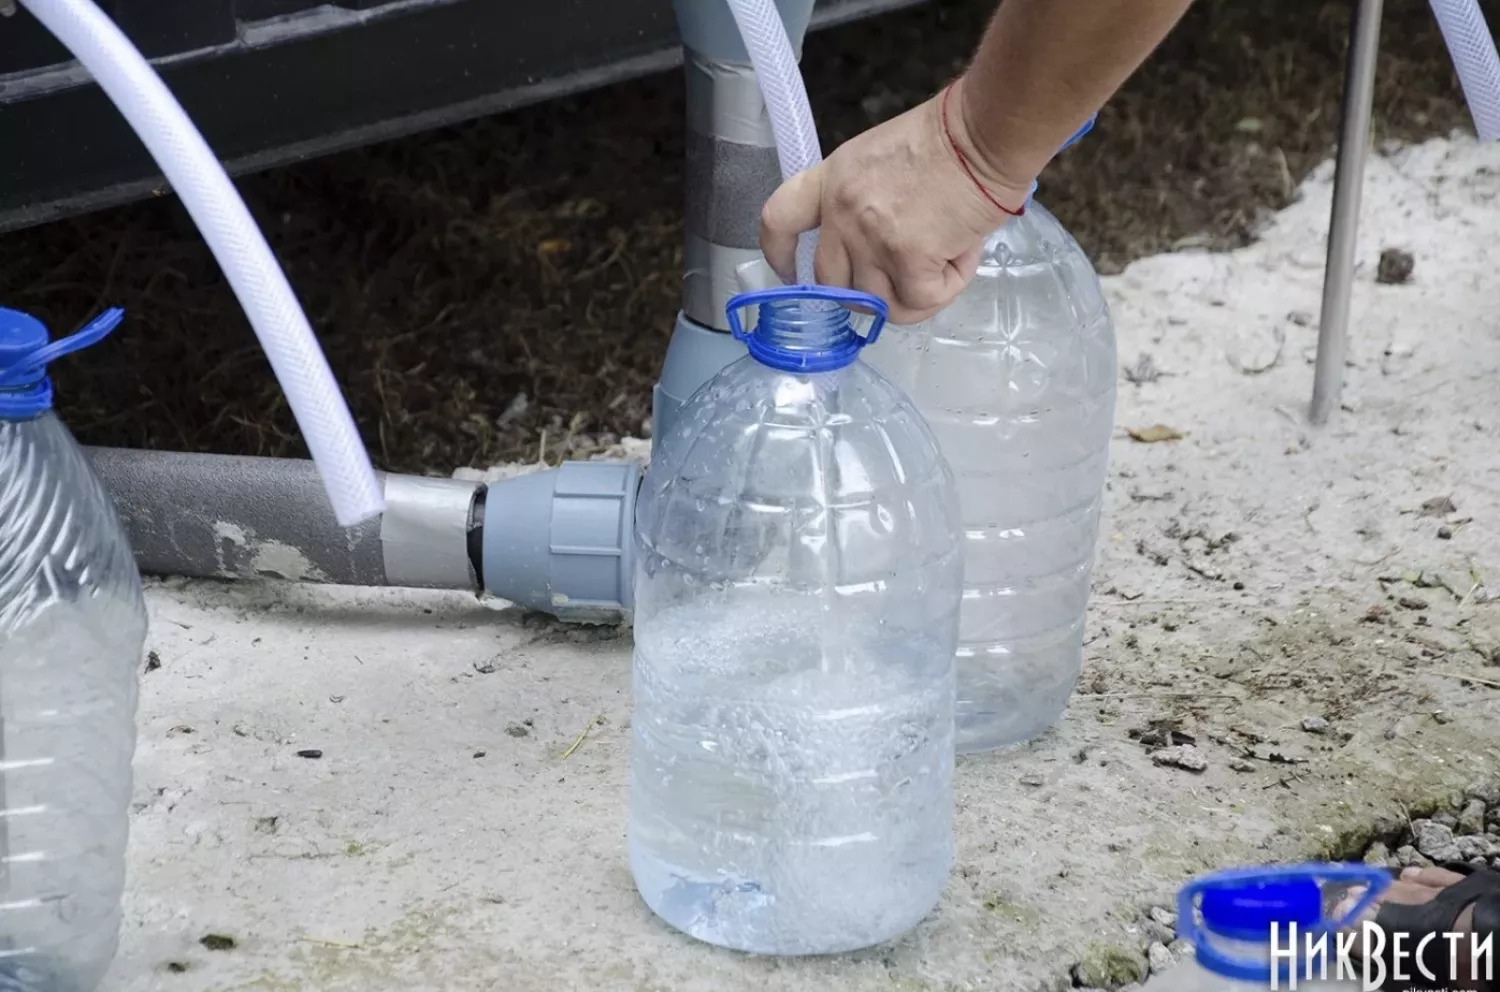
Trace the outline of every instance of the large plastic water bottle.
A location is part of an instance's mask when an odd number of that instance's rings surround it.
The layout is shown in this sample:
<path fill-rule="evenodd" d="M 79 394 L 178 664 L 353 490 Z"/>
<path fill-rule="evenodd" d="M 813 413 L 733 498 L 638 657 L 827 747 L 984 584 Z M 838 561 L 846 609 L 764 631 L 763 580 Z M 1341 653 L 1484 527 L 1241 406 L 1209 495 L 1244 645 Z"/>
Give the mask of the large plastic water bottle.
<path fill-rule="evenodd" d="M 139 662 L 147 629 L 139 575 L 113 507 L 71 435 L 51 411 L 52 387 L 45 374 L 48 362 L 100 339 L 120 322 L 121 311 L 110 311 L 73 337 L 49 345 L 45 327 L 24 314 L 0 308 L 0 992 L 89 992 L 99 985 L 116 951 L 124 882 Z"/>
<path fill-rule="evenodd" d="M 1372 970 L 1352 954 L 1340 958 L 1337 934 L 1362 915 L 1394 880 L 1386 869 L 1360 864 L 1310 864 L 1232 869 L 1199 877 L 1183 887 L 1178 896 L 1178 936 L 1193 945 L 1193 959 L 1152 977 L 1141 992 L 1267 992 L 1270 988 L 1352 992 L 1379 986 L 1367 983 Z M 1364 895 L 1341 917 L 1330 916 L 1327 883 L 1338 883 L 1340 890 L 1356 884 L 1365 887 Z"/>
<path fill-rule="evenodd" d="M 958 663 L 957 748 L 962 752 L 984 751 L 1029 740 L 1059 720 L 1081 672 L 1084 629 L 1114 415 L 1117 368 L 1114 330 L 1097 274 L 1079 244 L 1043 206 L 1032 201 L 1023 216 L 1011 220 L 986 241 L 976 278 L 950 307 L 922 324 L 892 330 L 864 357 L 908 393 L 935 433 L 958 481 L 964 522 L 965 586 Z"/>
<path fill-rule="evenodd" d="M 958 509 L 953 479 L 927 426 L 898 389 L 855 357 L 885 321 L 885 304 L 872 296 L 818 287 L 787 287 L 740 295 L 729 303 L 732 327 L 750 351 L 697 391 L 658 445 L 642 487 L 637 513 L 633 739 L 629 850 L 635 881 L 646 904 L 669 924 L 702 941 L 746 951 L 779 955 L 832 953 L 878 944 L 915 926 L 937 904 L 952 863 L 954 663 L 962 574 Z M 860 304 L 878 315 L 863 339 L 842 304 Z M 758 306 L 759 323 L 747 334 L 737 316 L 747 306 Z"/>

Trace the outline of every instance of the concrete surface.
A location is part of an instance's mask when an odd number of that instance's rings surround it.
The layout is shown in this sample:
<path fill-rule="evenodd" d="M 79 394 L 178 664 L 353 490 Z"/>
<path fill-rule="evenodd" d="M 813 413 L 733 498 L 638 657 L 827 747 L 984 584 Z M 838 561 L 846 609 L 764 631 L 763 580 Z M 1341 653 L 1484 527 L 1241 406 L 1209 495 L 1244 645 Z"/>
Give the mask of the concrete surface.
<path fill-rule="evenodd" d="M 1160 379 L 1122 386 L 1119 424 L 1186 431 L 1179 441 L 1116 441 L 1085 677 L 1064 725 L 1030 747 L 959 763 L 959 863 L 939 912 L 891 946 L 837 959 L 766 961 L 695 945 L 654 921 L 634 894 L 624 854 L 629 708 L 627 631 L 574 629 L 465 597 L 262 585 L 156 584 L 151 590 L 153 667 L 144 677 L 127 931 L 111 984 L 113 992 L 240 990 L 455 992 L 472 989 L 845 990 L 1033 989 L 1065 986 L 1078 959 L 1140 954 L 1157 930 L 1140 914 L 1188 875 L 1218 865 L 1359 851 L 1370 826 L 1496 774 L 1500 646 L 1500 571 L 1500 325 L 1495 298 L 1500 150 L 1459 138 L 1395 152 L 1371 161 L 1345 411 L 1323 432 L 1305 427 L 1331 169 L 1313 176 L 1301 201 L 1271 221 L 1259 243 L 1229 256 L 1186 251 L 1142 261 L 1108 282 L 1127 368 L 1149 353 Z M 1377 285 L 1377 256 L 1387 246 L 1411 251 L 1416 267 L 1408 284 Z M 1161 763 L 1174 755 L 1189 734 L 1207 768 L 1198 772 Z"/>

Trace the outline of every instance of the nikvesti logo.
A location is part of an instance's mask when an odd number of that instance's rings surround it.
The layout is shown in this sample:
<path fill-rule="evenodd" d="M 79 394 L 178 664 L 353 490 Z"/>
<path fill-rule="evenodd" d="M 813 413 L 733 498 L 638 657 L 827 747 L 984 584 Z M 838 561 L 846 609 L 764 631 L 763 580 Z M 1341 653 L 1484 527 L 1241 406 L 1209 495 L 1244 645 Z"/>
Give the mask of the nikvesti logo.
<path fill-rule="evenodd" d="M 1346 930 L 1331 934 L 1326 931 L 1300 931 L 1296 924 L 1271 924 L 1271 989 L 1296 990 L 1300 984 L 1312 982 L 1356 983 L 1366 992 L 1387 988 L 1399 990 L 1413 984 L 1455 988 L 1493 981 L 1495 966 L 1494 935 L 1461 932 L 1416 935 L 1384 930 L 1368 920 L 1357 930 Z"/>

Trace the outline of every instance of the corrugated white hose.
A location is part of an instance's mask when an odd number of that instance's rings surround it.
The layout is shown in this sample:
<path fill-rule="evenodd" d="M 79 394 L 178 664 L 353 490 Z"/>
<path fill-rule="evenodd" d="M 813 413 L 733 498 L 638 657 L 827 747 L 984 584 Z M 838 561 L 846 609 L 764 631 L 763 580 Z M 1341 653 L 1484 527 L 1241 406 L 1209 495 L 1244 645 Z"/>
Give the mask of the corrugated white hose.
<path fill-rule="evenodd" d="M 320 472 L 335 515 L 341 526 L 350 527 L 383 513 L 383 499 L 370 461 L 340 390 L 308 322 L 284 274 L 221 165 L 170 91 L 123 33 L 89 0 L 20 0 L 88 70 L 138 134 L 192 216 L 234 290 L 262 344 Z"/>
<path fill-rule="evenodd" d="M 822 157 L 819 140 L 804 82 L 783 21 L 773 0 L 727 0 L 747 49 L 765 102 L 775 138 L 783 181 L 821 163 Z M 818 236 L 815 229 L 800 236 L 797 254 L 797 277 L 800 284 L 815 284 L 814 259 Z"/>
<path fill-rule="evenodd" d="M 1454 62 L 1480 141 L 1500 140 L 1500 60 L 1493 37 L 1477 0 L 1431 0 L 1432 7 Z"/>

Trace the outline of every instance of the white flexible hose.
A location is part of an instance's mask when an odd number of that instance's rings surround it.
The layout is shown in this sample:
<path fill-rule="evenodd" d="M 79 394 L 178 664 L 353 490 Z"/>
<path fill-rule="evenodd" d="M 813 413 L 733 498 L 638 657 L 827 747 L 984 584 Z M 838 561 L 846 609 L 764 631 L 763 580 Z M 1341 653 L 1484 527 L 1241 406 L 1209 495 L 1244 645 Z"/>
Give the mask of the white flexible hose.
<path fill-rule="evenodd" d="M 1500 140 L 1500 56 L 1482 11 L 1477 0 L 1431 0 L 1432 7 L 1454 62 L 1480 141 Z"/>
<path fill-rule="evenodd" d="M 369 458 L 338 386 L 308 322 L 272 252 L 216 157 L 163 82 L 121 31 L 89 0 L 20 0 L 23 4 L 87 69 L 138 134 L 192 216 L 234 290 L 262 344 L 320 472 L 335 515 L 341 526 L 350 527 L 383 513 L 383 499 Z"/>
<path fill-rule="evenodd" d="M 773 128 L 783 181 L 821 163 L 822 157 L 819 139 L 803 79 L 783 21 L 773 0 L 727 0 L 751 59 Z M 797 255 L 797 277 L 801 284 L 810 285 L 815 282 L 813 262 L 817 244 L 817 231 L 811 231 L 800 236 Z"/>

